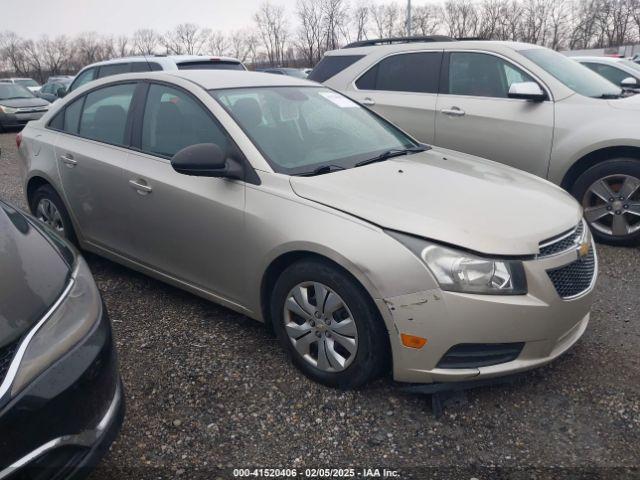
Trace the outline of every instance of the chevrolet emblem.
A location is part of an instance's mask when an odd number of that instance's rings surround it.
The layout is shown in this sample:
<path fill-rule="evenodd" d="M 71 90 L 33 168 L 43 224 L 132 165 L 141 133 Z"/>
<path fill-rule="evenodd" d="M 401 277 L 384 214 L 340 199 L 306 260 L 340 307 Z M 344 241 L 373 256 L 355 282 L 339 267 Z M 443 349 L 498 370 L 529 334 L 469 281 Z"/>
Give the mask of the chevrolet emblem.
<path fill-rule="evenodd" d="M 578 257 L 581 259 L 587 256 L 589 252 L 590 246 L 588 242 L 585 242 L 580 244 L 577 250 L 578 250 Z"/>

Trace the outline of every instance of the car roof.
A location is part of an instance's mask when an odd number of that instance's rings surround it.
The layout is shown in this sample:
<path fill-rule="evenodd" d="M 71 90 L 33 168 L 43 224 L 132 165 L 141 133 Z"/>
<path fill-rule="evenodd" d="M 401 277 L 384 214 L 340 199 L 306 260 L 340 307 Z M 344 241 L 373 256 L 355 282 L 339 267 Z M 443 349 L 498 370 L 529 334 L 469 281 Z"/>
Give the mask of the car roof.
<path fill-rule="evenodd" d="M 165 62 L 168 60 L 177 64 L 180 63 L 215 60 L 227 62 L 233 62 L 242 63 L 237 59 L 232 57 L 211 55 L 139 55 L 137 56 L 131 56 L 115 58 L 98 62 L 88 65 L 84 68 L 99 66 L 103 65 L 116 64 L 130 62 Z"/>
<path fill-rule="evenodd" d="M 466 40 L 462 41 L 454 40 L 449 41 L 421 42 L 400 42 L 389 44 L 375 45 L 359 47 L 345 48 L 326 52 L 325 55 L 329 56 L 338 55 L 367 55 L 374 52 L 385 51 L 390 53 L 398 51 L 451 49 L 460 50 L 468 49 L 479 50 L 488 48 L 494 50 L 508 49 L 516 51 L 534 49 L 541 49 L 546 48 L 541 46 L 529 43 L 508 41 L 478 40 Z"/>
<path fill-rule="evenodd" d="M 187 80 L 207 90 L 219 89 L 276 86 L 320 86 L 318 83 L 296 77 L 257 72 L 236 70 L 172 70 L 170 71 L 161 71 L 137 73 L 129 73 L 110 76 L 89 83 L 81 87 L 78 91 L 110 83 L 114 81 L 147 79 L 152 80 L 162 80 L 171 82 L 175 77 Z"/>

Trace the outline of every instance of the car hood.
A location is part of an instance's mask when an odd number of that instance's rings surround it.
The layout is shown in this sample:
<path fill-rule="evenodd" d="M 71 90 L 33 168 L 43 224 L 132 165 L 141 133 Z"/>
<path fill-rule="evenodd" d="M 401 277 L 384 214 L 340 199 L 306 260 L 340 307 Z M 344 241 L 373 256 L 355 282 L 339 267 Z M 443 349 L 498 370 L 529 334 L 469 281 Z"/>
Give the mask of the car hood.
<path fill-rule="evenodd" d="M 22 337 L 25 332 L 41 318 L 61 294 L 69 278 L 70 268 L 57 249 L 24 215 L 0 201 L 0 349 Z"/>
<path fill-rule="evenodd" d="M 0 99 L 0 105 L 17 108 L 32 107 L 37 107 L 49 105 L 49 102 L 41 98 L 23 98 L 19 99 L 4 100 Z"/>
<path fill-rule="evenodd" d="M 582 214 L 581 206 L 567 193 L 553 184 L 527 173 L 480 158 L 441 149 L 429 151 L 360 167 L 312 177 L 291 177 L 290 183 L 295 193 L 302 197 L 354 215 L 382 227 L 458 246 L 481 253 L 499 255 L 532 255 L 538 253 L 540 242 L 570 229 L 578 223 Z"/>

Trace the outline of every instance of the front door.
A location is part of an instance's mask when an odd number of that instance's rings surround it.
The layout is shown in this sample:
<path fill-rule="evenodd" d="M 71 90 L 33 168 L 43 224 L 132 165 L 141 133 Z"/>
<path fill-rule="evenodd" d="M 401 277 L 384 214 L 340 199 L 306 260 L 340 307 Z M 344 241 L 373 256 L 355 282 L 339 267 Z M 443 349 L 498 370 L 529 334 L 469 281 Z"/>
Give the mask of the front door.
<path fill-rule="evenodd" d="M 231 143 L 226 133 L 205 107 L 185 91 L 168 85 L 150 84 L 138 141 L 141 151 L 129 153 L 124 171 L 125 180 L 128 185 L 126 196 L 129 207 L 129 227 L 133 236 L 132 255 L 136 260 L 160 272 L 232 301 L 240 299 L 244 283 L 243 275 L 245 182 L 228 179 L 190 176 L 177 173 L 170 164 L 170 158 L 178 151 L 187 146 L 200 143 L 216 143 L 225 152 Z"/>
<path fill-rule="evenodd" d="M 445 76 L 449 81 L 443 87 L 437 101 L 435 145 L 486 158 L 530 172 L 544 178 L 547 174 L 553 138 L 554 120 L 554 105 L 551 99 L 539 102 L 508 98 L 509 86 L 514 83 L 535 81 L 532 77 L 510 62 L 492 54 L 472 52 L 451 52 L 444 62 Z"/>

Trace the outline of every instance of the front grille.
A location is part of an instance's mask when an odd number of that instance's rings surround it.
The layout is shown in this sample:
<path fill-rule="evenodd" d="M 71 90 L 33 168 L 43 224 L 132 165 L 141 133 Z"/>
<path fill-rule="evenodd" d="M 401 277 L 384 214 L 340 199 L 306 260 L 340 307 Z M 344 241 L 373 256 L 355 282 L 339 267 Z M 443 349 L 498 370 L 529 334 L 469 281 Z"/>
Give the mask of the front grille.
<path fill-rule="evenodd" d="M 2 383 L 9 369 L 12 360 L 18 348 L 18 341 L 8 345 L 0 348 L 0 383 Z"/>
<path fill-rule="evenodd" d="M 584 222 L 581 221 L 578 225 L 568 232 L 561 234 L 556 237 L 546 240 L 540 243 L 540 249 L 538 257 L 546 257 L 566 251 L 578 245 L 583 237 L 584 229 Z"/>
<path fill-rule="evenodd" d="M 588 290 L 592 283 L 595 272 L 595 253 L 592 246 L 586 256 L 565 266 L 547 271 L 550 278 L 559 296 L 564 299 L 576 296 Z"/>
<path fill-rule="evenodd" d="M 438 363 L 437 368 L 452 369 L 477 368 L 504 363 L 515 360 L 520 354 L 524 346 L 524 342 L 516 343 L 476 344 L 459 344 L 451 347 Z"/>

